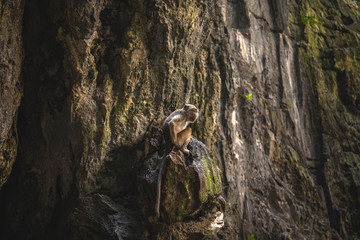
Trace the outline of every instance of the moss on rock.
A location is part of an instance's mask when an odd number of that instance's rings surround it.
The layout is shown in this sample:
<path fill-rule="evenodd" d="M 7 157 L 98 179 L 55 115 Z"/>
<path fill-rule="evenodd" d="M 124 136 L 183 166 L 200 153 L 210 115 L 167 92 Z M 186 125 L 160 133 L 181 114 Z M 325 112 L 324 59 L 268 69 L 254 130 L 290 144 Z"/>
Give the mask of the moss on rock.
<path fill-rule="evenodd" d="M 323 170 L 325 186 L 323 186 L 325 193 L 328 185 L 329 192 L 326 196 L 327 208 L 329 213 L 330 225 L 335 228 L 344 236 L 350 237 L 347 232 L 354 232 L 360 222 L 354 219 L 359 219 L 359 209 L 348 210 L 347 206 L 359 206 L 359 199 L 353 195 L 354 190 L 360 188 L 359 181 L 359 175 L 355 173 L 353 169 L 359 169 L 359 164 L 356 156 L 360 154 L 358 146 L 359 140 L 359 129 L 353 128 L 352 123 L 359 121 L 360 105 L 360 53 L 359 49 L 360 35 L 359 17 L 356 13 L 359 6 L 355 1 L 348 1 L 340 0 L 329 2 L 331 1 L 303 1 L 299 4 L 294 2 L 293 6 L 298 7 L 292 11 L 292 19 L 301 19 L 301 16 L 312 16 L 316 17 L 316 23 L 311 26 L 303 26 L 303 32 L 290 31 L 299 43 L 299 59 L 309 81 L 312 95 L 311 99 L 316 113 L 319 126 L 322 132 L 321 144 L 323 148 L 325 165 Z M 357 212 L 354 214 L 349 212 Z"/>
<path fill-rule="evenodd" d="M 204 144 L 194 139 L 192 139 L 189 146 L 194 156 L 193 162 L 187 166 L 186 159 L 182 152 L 171 152 L 164 167 L 163 183 L 161 201 L 162 212 L 167 220 L 171 222 L 176 221 L 180 221 L 189 216 L 193 216 L 201 210 L 205 204 L 216 200 L 222 191 L 222 186 L 219 169 L 216 165 L 214 159 L 211 154 Z"/>
<path fill-rule="evenodd" d="M 219 206 L 219 202 L 218 198 L 222 192 L 222 186 L 219 167 L 217 167 L 210 151 L 204 144 L 193 138 L 188 146 L 193 155 L 193 158 L 187 157 L 180 151 L 172 151 L 166 158 L 163 170 L 161 190 L 161 198 L 160 205 L 161 217 L 165 222 L 172 223 L 182 221 L 186 218 L 196 218 L 197 214 L 202 211 L 204 213 L 211 211 L 213 206 Z M 147 207 L 143 208 L 143 213 L 147 216 L 154 214 L 153 210 L 155 205 L 156 197 L 156 187 L 158 176 L 158 169 L 162 160 L 156 153 L 146 160 L 138 185 L 142 196 L 141 198 Z M 151 199 L 150 203 L 147 199 Z"/>

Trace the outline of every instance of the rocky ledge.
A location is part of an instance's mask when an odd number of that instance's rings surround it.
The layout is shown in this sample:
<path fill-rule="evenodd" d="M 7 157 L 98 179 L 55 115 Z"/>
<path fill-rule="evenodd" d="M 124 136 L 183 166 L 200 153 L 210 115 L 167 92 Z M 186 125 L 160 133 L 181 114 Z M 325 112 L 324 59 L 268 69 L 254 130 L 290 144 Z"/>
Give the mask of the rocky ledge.
<path fill-rule="evenodd" d="M 144 161 L 144 165 L 139 178 L 138 185 L 143 216 L 150 229 L 149 233 L 152 239 L 172 239 L 171 236 L 176 236 L 176 239 L 198 239 L 211 236 L 219 230 L 223 225 L 222 221 L 224 208 L 224 200 L 220 195 L 222 192 L 221 173 L 215 162 L 211 152 L 202 142 L 192 138 L 188 147 L 192 154 L 191 156 L 186 156 L 179 150 L 173 150 L 166 156 L 161 156 L 156 152 Z M 160 219 L 155 218 L 155 209 L 157 194 L 157 185 L 160 171 L 162 174 L 161 180 L 160 209 Z M 159 170 L 163 165 L 163 171 Z"/>

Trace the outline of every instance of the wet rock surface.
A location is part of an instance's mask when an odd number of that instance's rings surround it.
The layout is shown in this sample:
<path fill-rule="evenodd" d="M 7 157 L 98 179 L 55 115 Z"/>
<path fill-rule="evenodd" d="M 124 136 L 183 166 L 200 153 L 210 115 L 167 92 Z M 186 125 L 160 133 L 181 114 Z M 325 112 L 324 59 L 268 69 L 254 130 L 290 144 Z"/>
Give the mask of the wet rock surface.
<path fill-rule="evenodd" d="M 0 1 L 0 235 L 7 239 L 71 239 L 75 236 L 118 238 L 126 236 L 113 234 L 114 228 L 108 231 L 101 222 L 111 223 L 107 216 L 143 217 L 142 205 L 132 208 L 130 203 L 142 201 L 136 185 L 145 160 L 160 148 L 161 136 L 158 130 L 166 116 L 185 103 L 192 103 L 200 109 L 200 118 L 192 127 L 194 136 L 212 151 L 215 163 L 221 170 L 221 179 L 226 206 L 222 216 L 224 225 L 215 231 L 207 227 L 221 225 L 222 220 L 217 207 L 206 213 L 195 213 L 200 219 L 186 218 L 201 206 L 201 196 L 195 196 L 186 204 L 181 219 L 168 210 L 176 208 L 168 192 L 185 193 L 184 188 L 172 189 L 171 180 L 164 178 L 164 199 L 171 199 L 161 208 L 164 220 L 177 220 L 171 224 L 148 226 L 148 216 L 130 229 L 142 228 L 145 239 L 200 239 L 207 231 L 215 239 L 247 239 L 252 234 L 258 239 L 359 239 L 360 222 L 359 127 L 360 60 L 359 37 L 360 7 L 357 1 L 347 0 L 263 1 L 191 0 L 187 1 L 133 0 L 106 1 L 100 0 L 27 0 L 23 1 Z M 186 175 L 197 171 L 195 167 L 185 166 L 174 154 L 168 176 L 175 176 L 177 172 Z M 82 228 L 81 233 L 69 225 L 71 218 Z M 78 224 L 73 217 L 78 210 L 82 220 Z M 194 194 L 199 184 L 189 189 L 188 198 Z M 156 165 L 149 165 L 151 170 L 156 176 Z M 121 206 L 132 211 L 125 215 Z M 92 213 L 86 217 L 84 209 Z M 107 212 L 114 208 L 114 214 Z"/>

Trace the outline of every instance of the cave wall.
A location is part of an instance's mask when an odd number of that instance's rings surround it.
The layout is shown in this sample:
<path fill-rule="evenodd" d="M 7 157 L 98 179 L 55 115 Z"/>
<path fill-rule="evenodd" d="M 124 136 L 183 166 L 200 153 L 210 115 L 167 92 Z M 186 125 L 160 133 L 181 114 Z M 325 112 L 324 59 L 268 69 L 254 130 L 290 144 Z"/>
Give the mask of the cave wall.
<path fill-rule="evenodd" d="M 282 1 L 224 1 L 179 0 L 175 1 L 143 0 L 130 1 L 68 0 L 57 1 L 29 0 L 24 1 L 1 1 L 0 50 L 1 55 L 0 152 L 1 173 L 0 192 L 1 232 L 6 232 L 10 239 L 46 239 L 50 236 L 60 239 L 82 239 L 75 228 L 82 224 L 73 220 L 80 202 L 86 202 L 94 194 L 104 194 L 128 210 L 137 211 L 136 179 L 145 158 L 160 146 L 152 137 L 167 115 L 189 101 L 200 108 L 200 118 L 192 127 L 194 136 L 203 142 L 213 151 L 223 175 L 224 197 L 226 201 L 225 225 L 217 235 L 217 239 L 246 239 L 253 233 L 257 239 L 359 239 L 360 150 L 359 137 L 360 116 L 359 34 L 360 5 L 352 0 Z M 146 232 L 147 225 L 138 227 Z"/>
<path fill-rule="evenodd" d="M 24 1 L 1 1 L 0 8 L 0 78 L 0 162 L 0 189 L 7 180 L 11 172 L 17 153 L 17 146 L 18 140 L 16 127 L 18 111 L 22 94 L 21 73 L 21 68 L 23 59 L 22 38 L 22 17 L 24 6 Z"/>

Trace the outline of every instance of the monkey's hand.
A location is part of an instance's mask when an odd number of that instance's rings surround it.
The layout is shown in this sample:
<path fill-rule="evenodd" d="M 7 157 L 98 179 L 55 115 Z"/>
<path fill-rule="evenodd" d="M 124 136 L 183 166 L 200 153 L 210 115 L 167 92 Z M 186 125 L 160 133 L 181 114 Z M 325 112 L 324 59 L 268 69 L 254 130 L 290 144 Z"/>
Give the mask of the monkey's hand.
<path fill-rule="evenodd" d="M 194 157 L 192 152 L 187 149 L 183 149 L 183 153 L 185 154 L 187 158 L 193 159 Z"/>
<path fill-rule="evenodd" d="M 184 154 L 186 154 L 188 156 L 192 155 L 190 151 L 189 150 L 185 148 L 185 149 L 182 150 Z"/>

